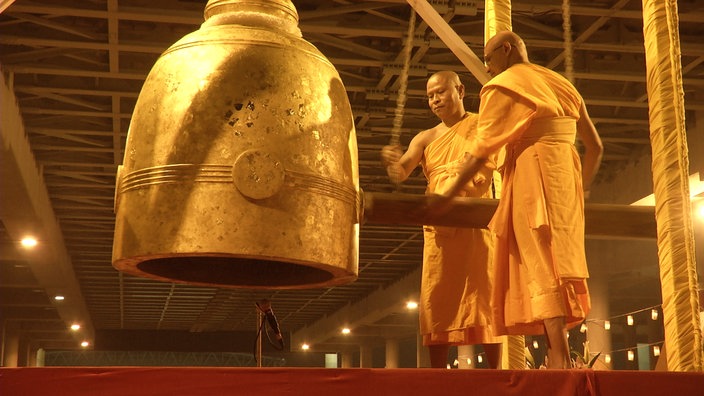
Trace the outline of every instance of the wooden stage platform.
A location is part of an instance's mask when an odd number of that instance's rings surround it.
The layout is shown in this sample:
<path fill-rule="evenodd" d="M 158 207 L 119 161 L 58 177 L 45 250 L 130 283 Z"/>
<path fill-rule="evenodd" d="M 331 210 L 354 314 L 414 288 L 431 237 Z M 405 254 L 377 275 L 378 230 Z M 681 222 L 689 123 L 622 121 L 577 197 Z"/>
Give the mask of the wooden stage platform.
<path fill-rule="evenodd" d="M 162 367 L 26 367 L 22 368 L 0 368 L 0 395 L 7 396 L 156 396 L 295 395 L 318 396 L 419 395 L 440 395 L 499 396 L 503 395 L 538 396 L 689 396 L 704 395 L 704 373 L 634 371 L 554 370 L 521 370 L 397 369 L 264 368 Z"/>

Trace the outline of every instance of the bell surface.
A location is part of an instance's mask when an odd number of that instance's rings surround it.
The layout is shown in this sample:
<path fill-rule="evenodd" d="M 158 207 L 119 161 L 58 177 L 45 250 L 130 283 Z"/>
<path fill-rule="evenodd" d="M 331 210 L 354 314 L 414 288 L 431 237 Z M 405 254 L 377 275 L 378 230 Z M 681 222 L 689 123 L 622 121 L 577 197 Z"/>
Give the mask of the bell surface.
<path fill-rule="evenodd" d="M 183 37 L 160 56 L 146 79 L 135 106 L 128 133 L 123 165 L 118 168 L 115 203 L 116 219 L 112 266 L 127 273 L 165 281 L 202 285 L 264 289 L 287 289 L 325 287 L 347 283 L 357 280 L 360 198 L 356 136 L 351 108 L 345 88 L 334 66 L 313 45 L 301 38 L 296 9 L 290 1 L 250 1 L 210 0 L 205 7 L 205 20 L 200 29 Z"/>

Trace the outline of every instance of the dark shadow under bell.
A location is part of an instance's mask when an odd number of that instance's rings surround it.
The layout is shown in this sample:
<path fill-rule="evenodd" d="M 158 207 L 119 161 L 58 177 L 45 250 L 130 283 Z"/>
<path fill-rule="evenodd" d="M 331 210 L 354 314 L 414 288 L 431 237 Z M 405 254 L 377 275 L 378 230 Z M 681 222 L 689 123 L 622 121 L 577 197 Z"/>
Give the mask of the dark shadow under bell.
<path fill-rule="evenodd" d="M 296 264 L 278 261 L 248 258 L 199 256 L 190 256 L 180 257 L 174 256 L 143 261 L 137 265 L 138 269 L 144 272 L 158 276 L 188 283 L 203 283 L 217 285 L 248 287 L 292 287 L 324 283 L 332 279 L 333 274 L 317 268 Z"/>

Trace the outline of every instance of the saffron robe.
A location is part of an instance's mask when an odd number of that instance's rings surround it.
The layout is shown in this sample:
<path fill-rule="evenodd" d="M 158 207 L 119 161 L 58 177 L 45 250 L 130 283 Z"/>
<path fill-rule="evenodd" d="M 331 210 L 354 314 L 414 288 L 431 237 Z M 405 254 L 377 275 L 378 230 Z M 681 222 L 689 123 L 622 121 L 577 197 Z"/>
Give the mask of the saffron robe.
<path fill-rule="evenodd" d="M 458 345 L 501 342 L 493 334 L 490 325 L 491 268 L 493 245 L 493 236 L 485 229 L 424 226 L 424 250 L 419 310 L 420 328 L 424 345 L 441 344 Z M 426 193 L 444 193 L 455 179 L 459 165 L 468 153 L 469 143 L 476 133 L 477 114 L 467 113 L 466 117 L 425 147 L 421 164 L 428 183 Z M 496 163 L 489 161 L 481 171 L 465 187 L 461 195 L 488 198 L 492 195 L 491 188 L 492 174 Z"/>
<path fill-rule="evenodd" d="M 488 227 L 496 234 L 497 242 L 495 254 L 492 301 L 495 329 L 498 334 L 520 334 L 535 335 L 544 333 L 543 320 L 558 317 L 565 317 L 568 328 L 574 327 L 585 319 L 590 309 L 590 299 L 586 281 L 588 274 L 584 244 L 584 197 L 581 176 L 581 163 L 575 146 L 576 126 L 583 99 L 571 83 L 559 74 L 541 66 L 522 62 L 512 66 L 488 82 L 482 89 L 478 126 L 478 139 L 473 140 L 469 153 L 483 159 L 505 146 L 506 156 L 502 167 L 503 181 L 501 201 Z"/>

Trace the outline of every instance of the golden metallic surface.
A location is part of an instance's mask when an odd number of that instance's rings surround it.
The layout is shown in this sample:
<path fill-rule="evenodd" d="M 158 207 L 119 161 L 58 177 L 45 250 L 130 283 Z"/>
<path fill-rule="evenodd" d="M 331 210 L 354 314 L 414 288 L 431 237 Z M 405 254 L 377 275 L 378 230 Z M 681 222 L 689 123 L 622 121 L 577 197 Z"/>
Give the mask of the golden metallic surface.
<path fill-rule="evenodd" d="M 332 64 L 312 45 L 301 38 L 297 13 L 291 1 L 252 1 L 210 0 L 205 9 L 206 20 L 200 29 L 182 38 L 160 56 L 143 85 L 131 120 L 123 165 L 119 168 L 115 200 L 116 220 L 113 259 L 114 267 L 127 273 L 165 281 L 203 285 L 260 289 L 284 289 L 325 287 L 347 283 L 357 279 L 360 198 L 356 138 L 351 109 L 344 86 Z"/>

